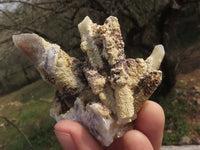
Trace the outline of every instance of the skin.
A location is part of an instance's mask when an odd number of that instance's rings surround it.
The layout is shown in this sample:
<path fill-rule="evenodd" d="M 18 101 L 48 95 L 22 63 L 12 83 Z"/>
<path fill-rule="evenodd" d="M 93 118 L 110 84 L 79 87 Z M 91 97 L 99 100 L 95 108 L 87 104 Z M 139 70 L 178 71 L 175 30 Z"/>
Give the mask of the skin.
<path fill-rule="evenodd" d="M 165 119 L 165 118 L 163 110 L 160 105 L 152 101 L 147 100 L 144 104 L 140 111 L 139 111 L 137 119 L 135 121 L 134 125 L 135 125 L 134 129 L 129 131 L 121 138 L 117 139 L 108 147 L 101 147 L 95 139 L 89 134 L 85 128 L 78 123 L 68 120 L 63 120 L 59 122 L 55 125 L 55 133 L 64 150 L 160 150 L 162 142 Z"/>

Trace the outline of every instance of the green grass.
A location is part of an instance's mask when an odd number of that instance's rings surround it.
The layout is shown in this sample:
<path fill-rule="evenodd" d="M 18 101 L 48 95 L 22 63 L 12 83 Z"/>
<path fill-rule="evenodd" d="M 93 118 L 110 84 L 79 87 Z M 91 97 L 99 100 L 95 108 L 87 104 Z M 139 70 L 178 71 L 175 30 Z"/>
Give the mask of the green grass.
<path fill-rule="evenodd" d="M 36 82 L 21 89 L 17 91 L 7 95 L 0 98 L 0 114 L 10 119 L 16 119 L 15 123 L 27 136 L 32 144 L 34 149 L 40 150 L 46 150 L 61 149 L 60 145 L 57 140 L 54 134 L 54 127 L 55 123 L 54 119 L 49 116 L 49 110 L 51 106 L 50 100 L 53 99 L 54 93 L 53 88 L 49 85 L 40 80 Z M 6 128 L 0 128 L 0 144 L 3 150 L 13 150 L 30 149 L 28 143 L 24 139 L 20 133 L 11 125 L 7 125 Z M 1 118 L 0 123 L 6 124 L 6 122 Z"/>
<path fill-rule="evenodd" d="M 160 97 L 159 100 L 160 105 L 163 107 L 165 114 L 166 119 L 165 126 L 163 141 L 163 145 L 177 145 L 181 138 L 182 137 L 186 135 L 186 136 L 190 136 L 190 134 L 194 129 L 195 131 L 195 126 L 187 120 L 188 112 L 190 108 L 190 105 L 187 104 L 186 98 L 183 92 L 185 90 L 189 90 L 184 88 L 186 88 L 184 84 L 180 82 L 177 82 L 176 87 L 176 89 L 179 89 L 179 91 L 172 91 L 168 96 L 164 97 Z M 196 127 L 196 130 L 198 130 L 198 127 Z M 195 106 L 193 107 L 197 107 L 199 106 Z"/>
<path fill-rule="evenodd" d="M 0 98 L 0 115 L 4 116 L 10 119 L 16 119 L 15 123 L 27 136 L 33 145 L 33 148 L 39 150 L 57 150 L 61 149 L 60 145 L 57 140 L 54 134 L 54 126 L 56 122 L 49 115 L 49 110 L 51 106 L 51 98 L 52 100 L 55 92 L 52 87 L 41 80 L 24 87 L 15 92 L 9 94 Z M 160 104 L 163 108 L 165 112 L 166 119 L 164 135 L 163 142 L 164 145 L 170 145 L 177 144 L 182 136 L 187 135 L 193 134 L 200 135 L 200 125 L 195 126 L 187 121 L 188 112 L 191 108 L 186 101 L 184 90 L 190 92 L 190 87 L 185 87 L 184 83 L 178 81 L 175 88 L 179 90 L 171 92 L 168 96 L 164 97 L 159 97 L 157 98 Z M 0 128 L 0 144 L 3 150 L 14 150 L 29 149 L 29 146 L 22 136 L 21 136 L 13 126 L 9 125 L 4 128 Z M 197 109 L 198 105 L 192 105 L 192 111 L 193 110 Z M 0 124 L 6 124 L 6 122 L 2 119 L 0 119 Z"/>

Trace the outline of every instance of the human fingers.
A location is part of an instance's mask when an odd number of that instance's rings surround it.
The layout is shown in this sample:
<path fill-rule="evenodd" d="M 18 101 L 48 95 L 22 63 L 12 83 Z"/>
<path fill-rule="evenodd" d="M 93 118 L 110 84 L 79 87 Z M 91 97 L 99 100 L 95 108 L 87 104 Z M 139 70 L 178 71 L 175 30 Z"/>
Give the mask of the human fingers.
<path fill-rule="evenodd" d="M 141 132 L 137 130 L 131 130 L 126 133 L 125 134 L 122 138 L 118 139 L 108 148 L 105 150 L 153 150 L 152 144 L 151 143 L 147 137 Z"/>
<path fill-rule="evenodd" d="M 62 120 L 57 123 L 54 128 L 55 128 L 55 133 L 58 139 L 64 150 L 102 150 L 98 143 L 94 140 L 94 139 L 87 131 L 83 126 L 76 122 L 69 120 Z"/>
<path fill-rule="evenodd" d="M 152 101 L 148 101 L 150 100 L 146 101 L 140 111 L 139 111 L 137 119 L 135 121 L 135 129 L 140 131 L 145 135 L 146 135 L 152 144 L 154 148 L 154 150 L 160 150 L 162 142 L 163 134 L 165 119 L 164 112 L 161 106 L 158 104 Z"/>

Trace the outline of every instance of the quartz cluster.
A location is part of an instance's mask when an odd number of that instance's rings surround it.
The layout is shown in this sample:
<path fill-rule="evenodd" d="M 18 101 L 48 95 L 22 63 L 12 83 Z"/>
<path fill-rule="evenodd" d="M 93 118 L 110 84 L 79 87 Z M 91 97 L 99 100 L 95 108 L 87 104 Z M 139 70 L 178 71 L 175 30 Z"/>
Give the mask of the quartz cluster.
<path fill-rule="evenodd" d="M 35 34 L 28 33 L 16 35 L 13 35 L 13 39 L 15 46 L 25 54 L 32 62 L 40 73 L 43 79 L 54 86 L 56 90 L 56 92 L 52 107 L 49 114 L 57 121 L 67 119 L 77 121 L 87 128 L 90 133 L 104 146 L 109 146 L 115 138 L 121 137 L 127 131 L 133 128 L 133 121 L 137 118 L 137 113 L 140 109 L 142 105 L 151 95 L 155 91 L 162 79 L 162 72 L 158 70 L 164 56 L 164 49 L 162 45 L 157 45 L 150 56 L 145 60 L 141 58 L 133 59 L 126 59 L 124 52 L 124 45 L 117 17 L 109 16 L 103 25 L 97 25 L 87 16 L 78 26 L 81 37 L 81 49 L 85 54 L 85 60 L 81 61 L 76 58 L 70 56 L 62 50 L 57 44 L 53 44 L 46 41 L 41 37 Z"/>

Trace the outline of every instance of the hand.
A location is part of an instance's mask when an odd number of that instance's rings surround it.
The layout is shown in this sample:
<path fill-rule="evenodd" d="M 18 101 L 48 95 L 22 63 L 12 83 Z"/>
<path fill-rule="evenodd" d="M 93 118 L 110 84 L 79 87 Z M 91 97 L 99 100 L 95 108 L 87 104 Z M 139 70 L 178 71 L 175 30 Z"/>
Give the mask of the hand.
<path fill-rule="evenodd" d="M 160 105 L 152 101 L 146 101 L 140 111 L 139 111 L 137 119 L 135 121 L 134 125 L 135 125 L 133 130 L 128 131 L 123 137 L 115 140 L 111 145 L 112 146 L 102 148 L 94 138 L 89 134 L 85 128 L 78 123 L 68 120 L 63 120 L 59 122 L 55 125 L 55 133 L 64 150 L 104 150 L 102 149 L 109 150 L 160 150 L 162 141 L 164 125 L 165 119 L 163 110 Z"/>

